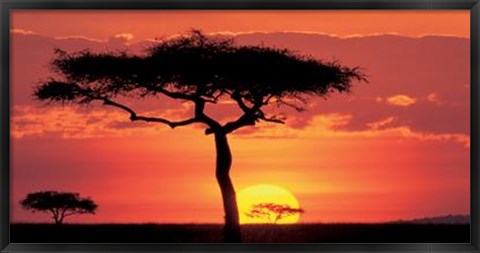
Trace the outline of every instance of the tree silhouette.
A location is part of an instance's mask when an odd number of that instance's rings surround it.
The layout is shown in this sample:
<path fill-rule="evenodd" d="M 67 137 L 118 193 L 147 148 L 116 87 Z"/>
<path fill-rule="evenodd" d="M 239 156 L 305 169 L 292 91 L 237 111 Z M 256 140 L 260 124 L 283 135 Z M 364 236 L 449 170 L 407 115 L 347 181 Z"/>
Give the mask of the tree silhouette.
<path fill-rule="evenodd" d="M 244 46 L 236 45 L 233 40 L 206 36 L 196 29 L 192 33 L 167 40 L 162 40 L 146 50 L 145 54 L 132 55 L 125 52 L 117 53 L 94 53 L 87 50 L 74 53 L 68 53 L 61 50 L 56 50 L 56 56 L 51 65 L 57 76 L 39 84 L 34 91 L 35 98 L 45 101 L 52 102 L 88 104 L 94 101 L 100 101 L 106 106 L 114 107 L 128 113 L 131 121 L 141 121 L 165 124 L 172 128 L 194 124 L 202 124 L 206 126 L 205 135 L 213 134 L 216 148 L 216 178 L 221 189 L 225 218 L 224 234 L 226 242 L 240 242 L 241 238 L 235 190 L 229 176 L 232 160 L 227 135 L 243 127 L 255 125 L 260 122 L 284 123 L 285 118 L 278 115 L 268 115 L 263 108 L 268 105 L 289 106 L 301 111 L 308 95 L 326 97 L 333 92 L 349 92 L 353 80 L 365 81 L 364 75 L 356 68 L 345 67 L 335 62 L 326 63 L 307 56 L 298 56 L 289 50 L 260 46 Z M 189 102 L 194 105 L 193 117 L 178 121 L 174 121 L 165 118 L 140 115 L 133 108 L 117 100 L 122 97 L 136 98 L 157 97 L 161 96 Z M 236 120 L 221 122 L 206 114 L 205 109 L 206 105 L 215 105 L 225 99 L 230 99 L 242 111 Z"/>
<path fill-rule="evenodd" d="M 78 193 L 50 191 L 46 191 L 42 192 L 29 193 L 24 200 L 20 201 L 21 206 L 25 209 L 33 211 L 48 212 L 52 213 L 52 217 L 57 225 L 63 224 L 64 219 L 69 216 L 89 213 L 94 214 L 98 206 L 89 198 L 81 198 Z"/>
<path fill-rule="evenodd" d="M 245 213 L 248 217 L 267 220 L 269 222 L 275 224 L 282 219 L 296 214 L 304 213 L 304 210 L 300 208 L 292 208 L 291 206 L 272 203 L 261 203 L 252 205 L 251 209 L 246 213 Z"/>

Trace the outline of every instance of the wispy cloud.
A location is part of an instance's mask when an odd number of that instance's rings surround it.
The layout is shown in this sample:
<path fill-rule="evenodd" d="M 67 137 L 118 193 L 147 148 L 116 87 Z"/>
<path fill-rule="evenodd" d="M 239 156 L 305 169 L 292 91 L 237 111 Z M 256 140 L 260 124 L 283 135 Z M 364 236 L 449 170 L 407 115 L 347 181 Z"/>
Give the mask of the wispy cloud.
<path fill-rule="evenodd" d="M 383 69 L 386 62 L 355 54 L 369 50 L 356 50 L 356 43 L 350 44 L 346 39 L 344 44 L 332 48 L 329 52 L 348 62 L 358 62 L 372 73 L 372 82 L 368 85 L 356 87 L 352 96 L 336 95 L 326 102 L 321 99 L 311 98 L 306 106 L 309 110 L 299 113 L 284 107 L 280 108 L 272 107 L 265 110 L 268 115 L 275 115 L 283 113 L 288 117 L 287 126 L 278 127 L 270 124 L 261 124 L 252 128 L 244 128 L 236 134 L 256 136 L 268 136 L 274 133 L 278 136 L 286 136 L 285 129 L 299 130 L 286 133 L 291 137 L 311 126 L 314 119 L 320 122 L 315 126 L 328 132 L 344 133 L 378 131 L 403 127 L 414 133 L 432 133 L 436 136 L 444 135 L 449 137 L 452 133 L 468 134 L 468 112 L 468 84 L 464 84 L 468 77 L 468 71 L 464 72 L 457 70 L 448 72 L 448 76 L 455 75 L 455 80 L 463 80 L 458 84 L 447 82 L 448 78 L 436 77 L 439 70 L 453 69 L 456 65 L 460 69 L 464 69 L 462 63 L 468 64 L 467 50 L 463 51 L 454 48 L 457 44 L 445 44 L 445 47 L 458 53 L 460 63 L 447 61 L 437 66 L 438 60 L 433 61 L 439 54 L 434 52 L 423 55 L 419 61 L 433 68 L 420 73 L 414 77 L 402 75 L 402 80 L 387 79 L 393 74 Z M 11 33 L 15 33 L 24 40 L 15 40 L 18 48 L 16 51 L 17 59 L 23 59 L 17 62 L 17 71 L 14 77 L 13 91 L 16 103 L 31 104 L 31 86 L 43 76 L 48 76 L 39 66 L 45 66 L 51 58 L 53 46 L 64 47 L 73 51 L 87 47 L 95 51 L 115 49 L 114 45 L 134 50 L 141 50 L 145 44 L 128 43 L 134 36 L 126 31 L 114 35 L 106 40 L 97 40 L 81 36 L 74 36 L 58 38 L 41 37 L 41 35 L 23 36 L 35 32 L 14 28 Z M 44 109 L 28 111 L 32 115 L 18 114 L 15 119 L 14 135 L 18 137 L 25 136 L 43 135 L 51 133 L 68 137 L 75 136 L 79 138 L 91 136 L 122 135 L 121 129 L 136 129 L 151 128 L 153 124 L 143 124 L 139 122 L 129 122 L 128 117 L 115 110 L 98 110 L 108 114 L 102 115 L 80 114 L 75 116 L 76 123 L 86 124 L 89 130 L 82 133 L 74 126 L 59 128 L 68 124 L 63 121 L 54 126 L 42 121 L 41 117 L 54 116 L 54 112 Z M 175 119 L 191 118 L 192 109 L 187 103 L 178 108 L 179 104 L 159 102 L 155 98 L 150 101 L 128 101 L 137 109 L 150 115 L 162 115 Z M 234 119 L 240 112 L 235 104 L 227 100 L 220 103 L 208 111 L 210 115 L 222 122 Z M 319 43 L 310 44 L 305 41 L 305 52 L 322 58 L 323 37 L 319 36 Z M 292 34 L 273 43 L 285 43 L 286 48 L 301 44 L 300 37 Z M 410 51 L 423 53 L 430 51 L 424 49 L 423 43 L 413 43 L 409 40 Z M 268 42 L 270 31 L 264 35 L 253 37 L 251 43 Z M 30 55 L 37 52 L 45 52 L 41 62 L 31 61 Z M 402 68 L 410 66 L 411 60 L 396 59 Z M 461 85 L 466 89 L 444 89 L 440 87 L 451 87 Z M 100 123 L 95 133 L 93 125 L 96 121 Z M 443 43 L 443 38 L 437 38 L 435 43 Z M 437 121 L 449 121 L 449 124 L 438 124 Z M 376 48 L 375 44 L 368 44 L 364 49 L 369 47 Z M 62 41 L 62 39 L 76 39 L 75 41 Z M 118 118 L 114 121 L 111 117 L 117 114 Z M 388 80 L 386 85 L 378 80 Z M 251 33 L 247 32 L 232 34 L 239 35 Z M 425 88 L 418 90 L 422 82 Z M 153 126 L 165 129 L 169 128 L 164 126 Z M 86 43 L 94 40 L 101 43 Z M 40 74 L 24 75 L 28 72 Z M 438 105 L 442 105 L 442 110 L 438 110 Z M 318 34 L 300 31 L 305 34 Z M 359 58 L 350 59 L 351 55 Z M 199 124 L 194 127 L 204 127 Z M 36 124 L 41 127 L 35 128 Z"/>
<path fill-rule="evenodd" d="M 342 129 L 341 126 L 347 125 L 354 119 L 351 114 L 335 114 L 325 114 L 314 116 L 310 121 L 308 126 L 303 129 L 299 129 L 293 128 L 287 125 L 264 125 L 256 127 L 256 131 L 250 131 L 238 132 L 237 135 L 248 138 L 302 138 L 339 137 L 362 137 L 375 139 L 387 138 L 395 138 L 399 140 L 408 139 L 414 139 L 422 141 L 437 141 L 458 143 L 466 148 L 470 148 L 470 136 L 465 134 L 457 133 L 439 133 L 415 131 L 409 125 L 397 126 L 391 124 L 397 119 L 394 117 L 389 117 L 381 121 L 373 122 L 369 124 L 370 129 L 360 130 L 354 130 L 350 131 Z"/>
<path fill-rule="evenodd" d="M 367 126 L 373 130 L 375 130 L 385 128 L 389 126 L 396 121 L 396 117 L 391 116 L 385 119 L 369 123 L 367 123 Z"/>
<path fill-rule="evenodd" d="M 410 106 L 416 103 L 417 101 L 417 99 L 407 95 L 402 94 L 398 94 L 390 97 L 384 98 L 381 97 L 377 98 L 377 102 L 384 102 L 390 105 L 396 106 L 400 106 L 405 107 Z"/>
<path fill-rule="evenodd" d="M 131 122 L 126 114 L 122 112 L 112 110 L 94 109 L 81 109 L 73 107 L 63 107 L 37 108 L 30 106 L 15 106 L 13 112 L 11 122 L 11 137 L 16 138 L 54 136 L 65 139 L 79 139 L 124 136 L 139 135 L 146 136 L 156 134 L 160 131 L 166 131 L 170 128 L 166 125 L 141 122 Z M 186 107 L 175 110 L 167 110 L 161 115 L 175 120 L 184 117 L 189 107 Z M 144 115 L 154 116 L 159 114 L 156 112 L 148 112 Z"/>
<path fill-rule="evenodd" d="M 129 41 L 133 39 L 134 37 L 134 35 L 130 33 L 118 33 L 120 34 L 116 34 L 112 37 L 118 39 L 123 39 L 127 41 Z"/>
<path fill-rule="evenodd" d="M 370 33 L 355 34 L 339 35 L 335 33 L 328 33 L 315 31 L 303 30 L 276 30 L 272 31 L 258 30 L 252 30 L 248 31 L 237 32 L 227 31 L 220 31 L 208 33 L 210 35 L 236 36 L 244 35 L 261 34 L 276 34 L 280 33 L 289 34 L 312 35 L 316 35 L 332 37 L 342 39 L 362 38 L 367 37 L 375 37 L 388 35 L 408 38 L 422 38 L 434 36 L 443 37 L 468 38 L 464 36 L 460 36 L 456 34 L 448 34 L 440 33 L 436 34 L 432 33 L 427 33 L 419 35 L 408 35 L 396 32 Z"/>
<path fill-rule="evenodd" d="M 80 35 L 71 35 L 67 36 L 58 36 L 54 37 L 54 39 L 59 40 L 83 40 L 92 42 L 103 43 L 107 41 L 99 39 L 98 39 Z"/>
<path fill-rule="evenodd" d="M 36 33 L 30 30 L 20 29 L 11 29 L 10 32 L 12 34 L 28 35 L 35 35 Z"/>

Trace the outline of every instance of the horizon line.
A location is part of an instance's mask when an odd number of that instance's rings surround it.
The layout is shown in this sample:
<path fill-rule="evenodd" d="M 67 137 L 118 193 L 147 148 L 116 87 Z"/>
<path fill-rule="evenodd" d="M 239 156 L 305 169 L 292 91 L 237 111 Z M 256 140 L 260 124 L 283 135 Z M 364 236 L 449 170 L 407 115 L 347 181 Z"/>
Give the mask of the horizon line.
<path fill-rule="evenodd" d="M 398 218 L 393 220 L 379 221 L 374 221 L 370 222 L 366 221 L 340 221 L 324 222 L 320 221 L 312 222 L 302 222 L 302 221 L 290 224 L 377 224 L 400 223 L 407 223 L 418 222 L 418 220 L 436 219 L 440 218 L 453 217 L 458 217 L 458 216 L 471 218 L 471 214 L 460 214 L 462 213 L 453 214 L 448 214 L 433 216 L 427 216 L 412 218 Z M 221 222 L 185 222 L 181 223 L 175 222 L 163 222 L 165 223 L 150 221 L 144 222 L 83 222 L 85 223 L 72 222 L 64 223 L 67 224 L 78 224 L 82 225 L 89 224 L 99 225 L 100 224 L 108 225 L 112 224 L 119 225 L 119 224 L 124 225 L 133 224 L 137 225 L 141 224 L 146 225 L 153 225 L 157 224 L 166 225 L 184 225 L 189 224 L 204 225 L 208 225 L 225 224 Z M 10 224 L 51 224 L 51 222 L 44 222 L 16 221 L 14 222 L 10 221 Z M 269 223 L 245 223 L 240 225 L 265 224 L 271 224 Z M 452 224 L 466 224 L 464 223 L 449 223 Z M 290 225 L 288 224 L 274 224 L 277 225 Z M 471 222 L 467 223 L 471 225 Z M 438 222 L 433 224 L 439 224 Z"/>

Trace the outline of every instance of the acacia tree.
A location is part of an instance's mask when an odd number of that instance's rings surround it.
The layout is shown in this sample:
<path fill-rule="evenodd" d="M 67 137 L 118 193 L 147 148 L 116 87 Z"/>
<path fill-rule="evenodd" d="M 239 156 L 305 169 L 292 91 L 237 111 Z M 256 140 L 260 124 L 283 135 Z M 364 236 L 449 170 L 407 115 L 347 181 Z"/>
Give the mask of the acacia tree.
<path fill-rule="evenodd" d="M 292 206 L 273 203 L 260 203 L 252 205 L 251 209 L 246 213 L 245 213 L 248 217 L 267 220 L 269 222 L 275 224 L 279 221 L 287 217 L 297 214 L 304 213 L 304 210 L 300 208 L 292 208 Z"/>
<path fill-rule="evenodd" d="M 100 100 L 105 106 L 114 107 L 127 112 L 131 121 L 141 121 L 165 124 L 172 128 L 194 124 L 206 125 L 205 134 L 214 136 L 216 151 L 216 177 L 221 191 L 225 216 L 224 236 L 226 242 L 239 242 L 241 238 L 237 205 L 235 191 L 229 175 L 232 159 L 227 135 L 242 127 L 251 126 L 261 122 L 284 123 L 284 118 L 279 115 L 267 115 L 264 109 L 267 105 L 289 106 L 301 111 L 308 95 L 327 97 L 330 92 L 349 92 L 353 80 L 364 81 L 364 76 L 355 68 L 349 68 L 336 63 L 326 63 L 307 56 L 299 56 L 289 50 L 262 46 L 237 46 L 232 39 L 216 38 L 207 36 L 194 29 L 191 33 L 168 40 L 162 40 L 139 55 L 132 55 L 124 52 L 118 53 L 94 53 L 87 50 L 73 53 L 57 50 L 51 65 L 57 76 L 39 84 L 34 91 L 34 96 L 40 100 L 52 102 L 87 104 Z M 130 106 L 119 101 L 123 97 L 142 99 L 161 96 L 189 102 L 194 105 L 193 116 L 176 122 L 166 118 L 140 115 Z M 222 122 L 208 115 L 205 111 L 206 105 L 214 105 L 227 98 L 234 102 L 242 112 L 236 119 L 228 122 Z"/>
<path fill-rule="evenodd" d="M 64 219 L 69 216 L 81 214 L 88 214 L 86 213 L 94 214 L 98 206 L 89 198 L 83 198 L 77 193 L 50 191 L 46 191 L 42 192 L 29 193 L 24 200 L 20 201 L 21 206 L 25 209 L 34 211 L 46 212 L 50 212 L 54 220 L 57 225 L 63 224 Z"/>

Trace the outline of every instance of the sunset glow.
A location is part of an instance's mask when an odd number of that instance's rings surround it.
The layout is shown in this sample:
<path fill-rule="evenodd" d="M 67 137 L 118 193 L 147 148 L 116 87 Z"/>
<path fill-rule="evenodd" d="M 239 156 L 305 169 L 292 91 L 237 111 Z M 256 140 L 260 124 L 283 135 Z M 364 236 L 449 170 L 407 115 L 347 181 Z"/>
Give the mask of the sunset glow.
<path fill-rule="evenodd" d="M 287 205 L 292 208 L 300 208 L 298 201 L 292 193 L 285 189 L 281 187 L 273 185 L 263 184 L 259 185 L 251 186 L 244 189 L 239 192 L 237 199 L 239 207 L 240 221 L 241 224 L 256 223 L 272 223 L 272 220 L 266 219 L 253 218 L 247 215 L 251 209 L 255 204 L 268 203 L 272 203 L 280 205 Z M 297 223 L 300 217 L 300 214 L 294 214 L 296 215 L 289 216 L 279 220 L 276 224 L 282 224 Z"/>
<path fill-rule="evenodd" d="M 212 135 L 205 135 L 206 125 L 200 124 L 171 128 L 164 124 L 129 120 L 131 115 L 123 110 L 106 106 L 98 101 L 86 105 L 69 104 L 47 105 L 31 98 L 35 85 L 56 75 L 49 66 L 57 47 L 71 53 L 89 48 L 93 52 L 126 52 L 133 55 L 142 55 L 148 47 L 155 44 L 155 38 L 166 39 L 188 33 L 191 28 L 203 30 L 207 35 L 231 38 L 239 45 L 268 46 L 276 48 L 287 48 L 296 54 L 361 69 L 368 76 L 368 83 L 354 81 L 350 93 L 333 93 L 326 97 L 307 96 L 303 111 L 287 106 L 269 105 L 264 112 L 285 119 L 285 124 L 265 122 L 242 128 L 228 135 L 232 156 L 231 178 L 237 194 L 241 223 L 257 223 L 244 214 L 254 203 L 267 201 L 304 209 L 305 213 L 288 217 L 278 223 L 361 222 L 381 222 L 453 214 L 470 214 L 470 31 L 468 11 L 171 11 L 120 11 L 14 10 L 11 15 L 11 219 L 15 222 L 48 222 L 49 215 L 24 211 L 18 203 L 28 193 L 40 190 L 72 191 L 95 200 L 99 207 L 96 214 L 68 218 L 73 223 L 224 223 L 222 200 L 215 174 L 215 143 Z M 180 120 L 192 117 L 195 104 L 159 96 L 136 100 L 129 97 L 117 99 L 144 115 Z M 237 118 L 243 111 L 226 95 L 218 104 L 207 103 L 205 113 L 223 124 Z"/>

